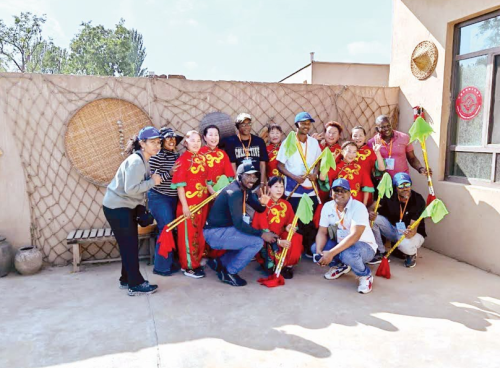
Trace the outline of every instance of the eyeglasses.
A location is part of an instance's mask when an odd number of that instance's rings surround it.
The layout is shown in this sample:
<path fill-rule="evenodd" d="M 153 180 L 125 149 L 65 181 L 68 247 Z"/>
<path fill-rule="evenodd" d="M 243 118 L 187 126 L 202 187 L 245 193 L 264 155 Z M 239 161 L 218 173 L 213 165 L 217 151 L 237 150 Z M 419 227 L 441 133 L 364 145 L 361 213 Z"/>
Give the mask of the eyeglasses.
<path fill-rule="evenodd" d="M 399 189 L 409 188 L 413 185 L 411 183 L 407 182 L 405 183 L 400 184 L 396 187 Z"/>
<path fill-rule="evenodd" d="M 253 124 L 251 123 L 240 123 L 239 126 L 242 127 L 249 127 Z"/>
<path fill-rule="evenodd" d="M 341 194 L 345 194 L 345 193 L 349 192 L 349 190 L 342 188 L 334 188 L 333 191 L 335 193 Z"/>

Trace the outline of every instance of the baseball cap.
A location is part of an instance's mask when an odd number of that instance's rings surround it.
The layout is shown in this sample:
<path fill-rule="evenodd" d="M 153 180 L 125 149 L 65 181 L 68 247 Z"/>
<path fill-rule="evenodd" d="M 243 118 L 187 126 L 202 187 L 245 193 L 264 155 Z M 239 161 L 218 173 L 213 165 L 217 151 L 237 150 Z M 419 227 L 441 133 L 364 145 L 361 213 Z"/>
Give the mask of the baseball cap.
<path fill-rule="evenodd" d="M 350 185 L 347 179 L 339 178 L 332 183 L 331 188 L 333 189 L 336 187 L 340 187 L 346 190 L 349 190 L 350 192 Z"/>
<path fill-rule="evenodd" d="M 295 118 L 295 123 L 301 122 L 303 121 L 310 120 L 313 124 L 315 121 L 311 116 L 309 113 L 305 112 L 301 112 L 297 114 Z"/>
<path fill-rule="evenodd" d="M 235 121 L 235 124 L 238 124 L 243 122 L 248 119 L 249 120 L 251 121 L 252 119 L 251 115 L 250 115 L 247 113 L 240 113 L 237 117 Z"/>
<path fill-rule="evenodd" d="M 393 178 L 393 185 L 397 186 L 404 183 L 408 183 L 412 184 L 411 178 L 409 174 L 405 172 L 400 172 L 396 174 L 395 174 Z"/>
<path fill-rule="evenodd" d="M 144 140 L 148 139 L 161 138 L 161 136 L 158 130 L 155 128 L 151 126 L 149 126 L 142 129 L 141 130 L 138 135 L 139 140 Z"/>
<path fill-rule="evenodd" d="M 248 174 L 258 173 L 259 171 L 255 169 L 255 167 L 250 163 L 246 164 L 240 164 L 237 169 L 237 175 Z"/>

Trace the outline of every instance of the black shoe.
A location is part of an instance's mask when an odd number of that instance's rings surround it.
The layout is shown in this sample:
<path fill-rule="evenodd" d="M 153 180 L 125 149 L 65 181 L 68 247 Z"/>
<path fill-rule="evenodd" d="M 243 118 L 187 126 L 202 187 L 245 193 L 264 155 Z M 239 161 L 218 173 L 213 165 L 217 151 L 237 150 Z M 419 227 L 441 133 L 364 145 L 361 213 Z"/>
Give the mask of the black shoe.
<path fill-rule="evenodd" d="M 182 273 L 186 276 L 198 279 L 206 276 L 204 271 L 202 267 L 201 267 L 194 269 L 195 270 L 189 269 L 186 270 Z"/>
<path fill-rule="evenodd" d="M 215 259 L 210 259 L 207 261 L 207 265 L 214 271 L 216 272 L 220 272 L 222 270 L 222 266 L 221 262 L 219 258 L 213 258 Z"/>
<path fill-rule="evenodd" d="M 246 280 L 242 279 L 238 274 L 231 274 L 226 271 L 227 270 L 222 270 L 222 271 L 218 273 L 218 276 L 221 281 L 230 285 L 238 287 L 247 285 L 247 284 Z"/>
<path fill-rule="evenodd" d="M 379 253 L 378 250 L 376 254 L 373 258 L 373 259 L 368 262 L 369 266 L 370 265 L 380 264 L 383 258 L 385 257 L 386 253 Z M 389 264 L 390 263 L 390 259 L 388 259 Z"/>
<path fill-rule="evenodd" d="M 150 285 L 148 281 L 146 281 L 141 284 L 133 287 L 129 287 L 128 290 L 128 295 L 131 296 L 145 295 L 154 293 L 157 291 L 158 287 L 157 285 Z"/>
<path fill-rule="evenodd" d="M 404 265 L 408 268 L 412 268 L 416 266 L 416 254 L 414 255 L 407 255 L 405 260 Z"/>
<path fill-rule="evenodd" d="M 293 277 L 293 268 L 288 266 L 283 268 L 282 267 L 281 274 L 284 278 L 285 279 L 292 279 Z"/>

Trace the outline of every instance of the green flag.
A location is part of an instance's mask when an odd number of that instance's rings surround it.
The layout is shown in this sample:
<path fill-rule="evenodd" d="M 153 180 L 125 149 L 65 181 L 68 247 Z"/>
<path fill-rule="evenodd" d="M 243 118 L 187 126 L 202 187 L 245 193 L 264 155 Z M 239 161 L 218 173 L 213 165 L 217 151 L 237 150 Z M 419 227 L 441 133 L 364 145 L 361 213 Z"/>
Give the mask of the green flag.
<path fill-rule="evenodd" d="M 330 168 L 334 170 L 336 169 L 336 164 L 335 159 L 331 151 L 327 146 L 323 151 L 322 153 L 322 157 L 320 163 L 320 173 L 325 176 L 327 175 Z"/>
<path fill-rule="evenodd" d="M 283 146 L 285 150 L 285 155 L 288 159 L 290 157 L 297 151 L 296 134 L 294 131 L 291 131 L 285 140 L 282 144 L 282 148 Z"/>
<path fill-rule="evenodd" d="M 437 223 L 443 219 L 445 215 L 449 213 L 447 209 L 442 201 L 438 199 L 435 199 L 430 203 L 421 215 L 420 217 L 422 218 L 431 217 L 431 218 L 434 223 Z"/>
<path fill-rule="evenodd" d="M 379 197 L 383 198 L 384 196 L 388 198 L 392 197 L 393 192 L 393 188 L 392 179 L 389 173 L 385 172 L 380 182 L 377 187 Z"/>
<path fill-rule="evenodd" d="M 219 179 L 215 185 L 213 187 L 214 191 L 216 191 L 216 192 L 230 184 L 229 180 L 226 175 L 221 175 L 219 178 Z"/>
<path fill-rule="evenodd" d="M 409 131 L 410 137 L 410 142 L 417 140 L 421 142 L 425 141 L 429 135 L 435 131 L 432 128 L 422 117 L 418 117 L 415 121 L 411 127 Z"/>
<path fill-rule="evenodd" d="M 304 224 L 308 224 L 313 218 L 313 202 L 310 197 L 306 194 L 303 194 L 299 203 L 297 210 L 296 215 Z"/>

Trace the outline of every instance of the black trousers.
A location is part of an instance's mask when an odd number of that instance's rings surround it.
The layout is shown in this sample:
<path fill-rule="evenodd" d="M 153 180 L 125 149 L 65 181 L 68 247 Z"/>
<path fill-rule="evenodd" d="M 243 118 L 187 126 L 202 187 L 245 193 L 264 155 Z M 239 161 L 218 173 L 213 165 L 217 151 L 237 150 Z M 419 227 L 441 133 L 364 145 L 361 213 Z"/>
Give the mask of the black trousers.
<path fill-rule="evenodd" d="M 139 270 L 139 251 L 138 228 L 136 209 L 124 208 L 111 209 L 103 206 L 104 215 L 109 223 L 119 246 L 122 262 L 122 268 L 120 282 L 128 283 L 130 287 L 137 286 L 145 281 Z"/>
<path fill-rule="evenodd" d="M 313 221 L 308 224 L 304 224 L 299 219 L 298 224 L 299 232 L 303 237 L 303 243 L 304 249 L 306 254 L 311 254 L 311 247 L 315 242 L 317 231 Z M 295 213 L 296 212 L 301 198 L 302 197 L 292 197 L 288 200 L 291 205 Z M 318 205 L 317 197 L 315 196 L 310 197 L 313 202 L 313 212 L 314 214 Z"/>

